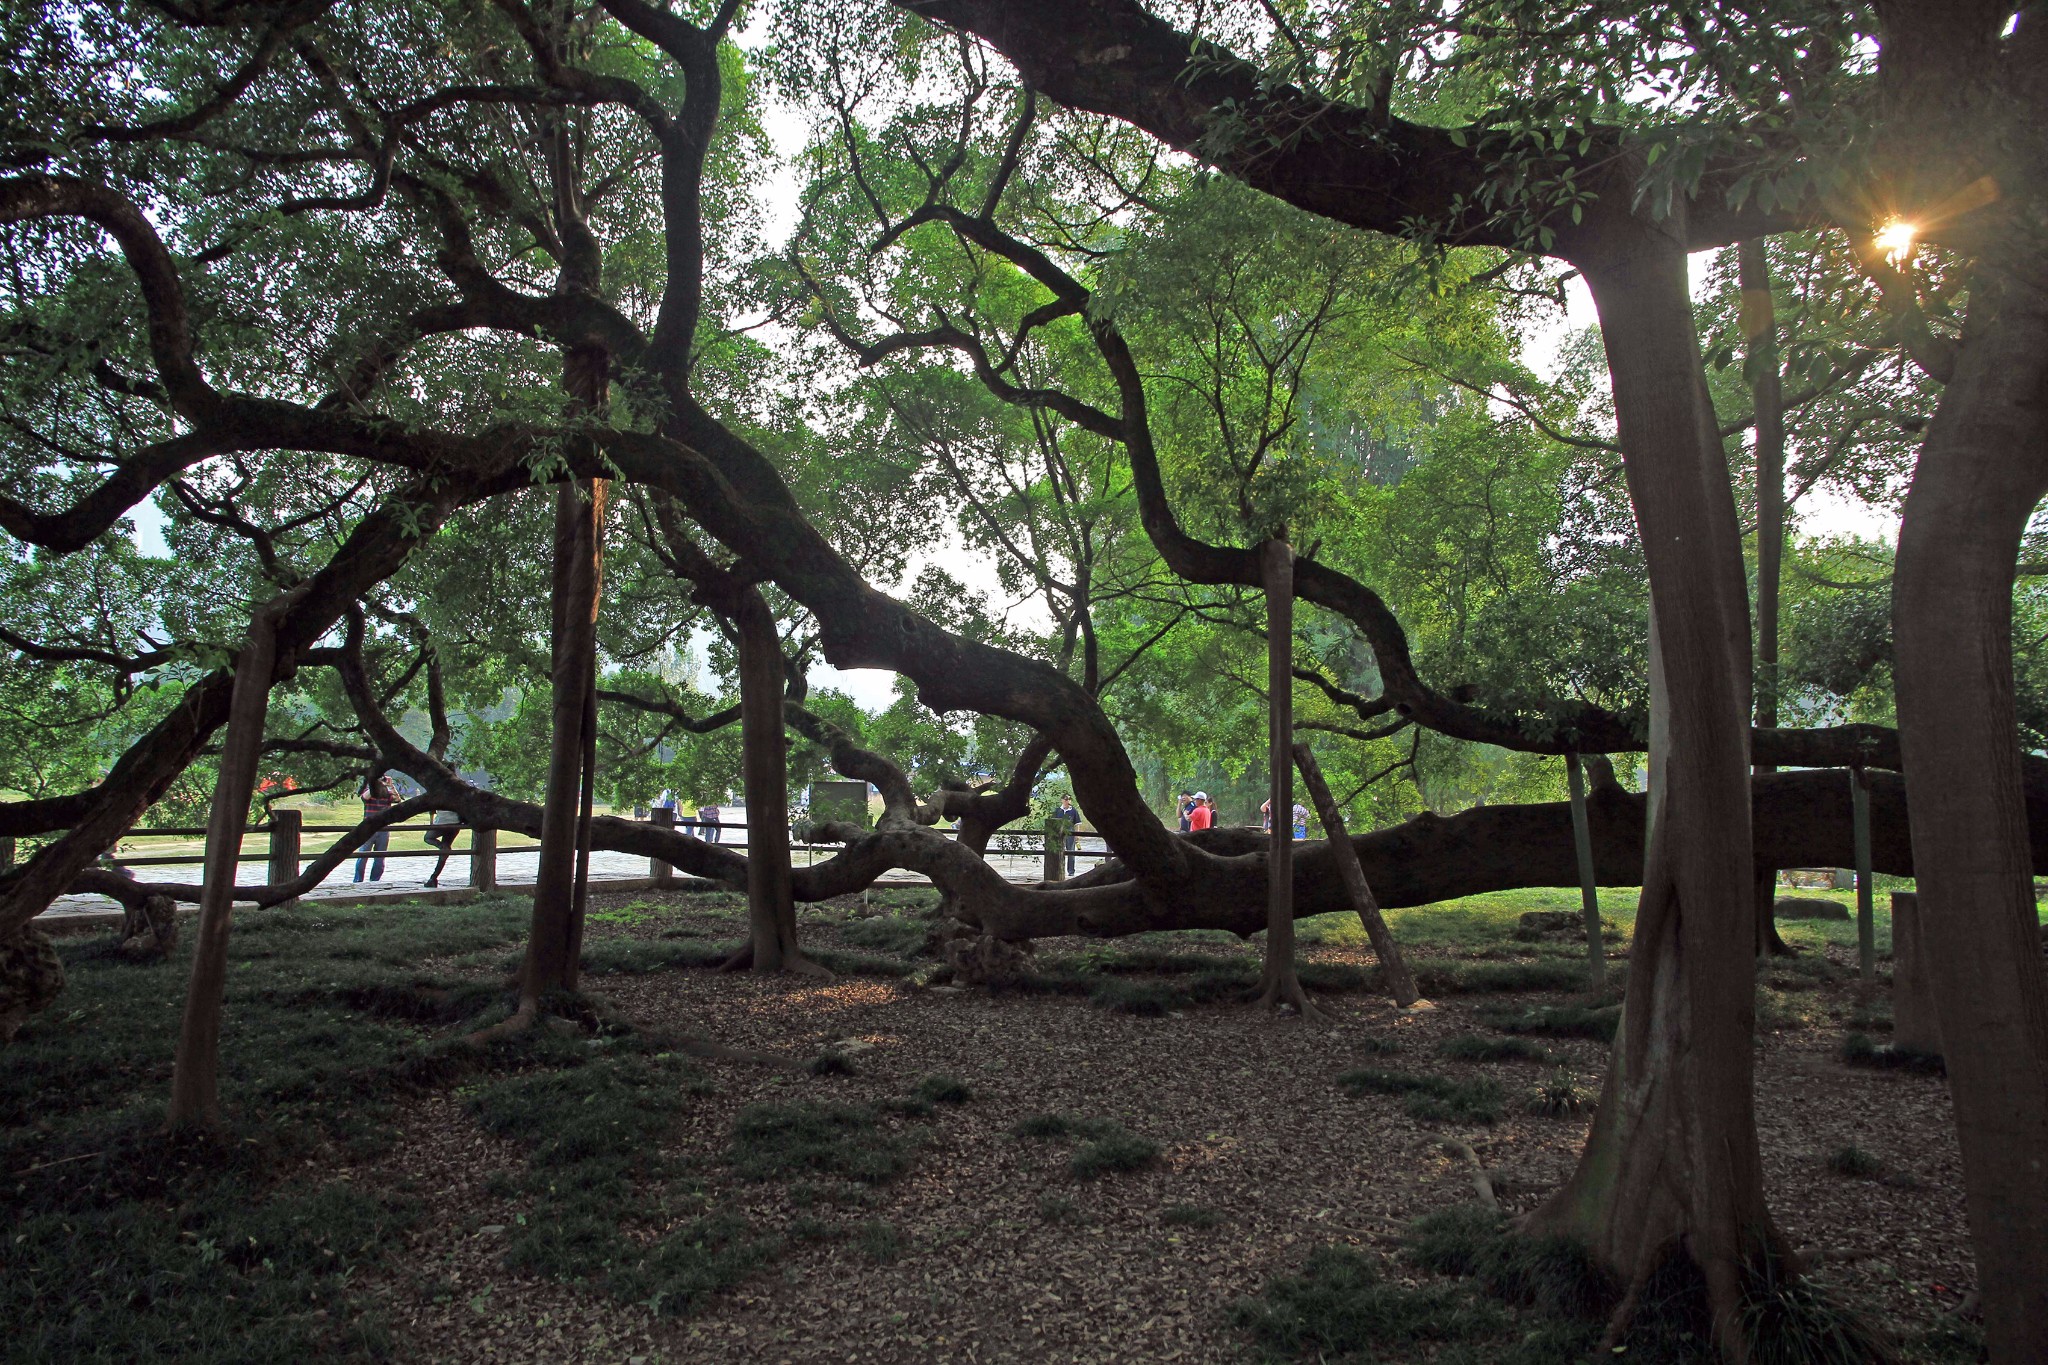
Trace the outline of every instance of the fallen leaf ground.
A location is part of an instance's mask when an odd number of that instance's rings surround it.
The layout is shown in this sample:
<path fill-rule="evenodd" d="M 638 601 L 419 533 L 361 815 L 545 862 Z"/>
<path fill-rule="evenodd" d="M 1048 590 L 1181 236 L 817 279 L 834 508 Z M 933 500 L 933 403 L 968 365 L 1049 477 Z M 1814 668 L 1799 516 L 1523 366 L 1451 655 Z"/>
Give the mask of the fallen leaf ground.
<path fill-rule="evenodd" d="M 1434 990 L 1436 1010 L 1408 1014 L 1364 989 L 1324 990 L 1328 1024 L 1258 1014 L 1226 989 L 1258 951 L 1222 936 L 1153 935 L 1133 944 L 1039 944 L 1040 989 L 999 993 L 935 984 L 917 951 L 930 894 L 895 891 L 806 911 L 804 940 L 843 973 L 832 981 L 722 974 L 702 968 L 744 925 L 733 898 L 683 894 L 601 896 L 589 931 L 590 989 L 613 1023 L 598 1036 L 555 1036 L 468 1067 L 451 1061 L 444 1035 L 469 1026 L 516 955 L 519 906 L 441 907 L 299 914 L 331 933 L 242 937 L 249 996 L 223 1047 L 256 1052 L 290 1018 L 304 1076 L 256 1066 L 230 1099 L 247 1156 L 198 1153 L 154 1180 L 122 1171 L 144 1155 L 170 1049 L 163 1011 L 184 983 L 176 964 L 139 970 L 72 945 L 75 1005 L 24 1034 L 30 1074 L 11 1092 L 1 1155 L 25 1229 L 157 1226 L 158 1240 L 65 1260 L 26 1233 L 0 1257 L 0 1277 L 33 1330 L 6 1347 L 6 1359 L 114 1359 L 99 1322 L 124 1324 L 189 1359 L 375 1358 L 428 1361 L 1252 1361 L 1267 1357 L 1230 1308 L 1330 1243 L 1372 1252 L 1394 1286 L 1432 1280 L 1396 1255 L 1406 1222 L 1473 1198 L 1470 1172 L 1440 1141 L 1469 1142 L 1512 1211 L 1532 1207 L 1570 1173 L 1588 1118 L 1525 1111 L 1542 1084 L 1597 1092 L 1607 1046 L 1592 1037 L 1531 1037 L 1549 1058 L 1469 1061 L 1442 1054 L 1451 1039 L 1505 1041 L 1502 1021 L 1570 994 L 1458 987 L 1513 984 L 1516 965 L 1569 975 L 1574 945 L 1512 938 L 1518 911 L 1566 905 L 1558 896 L 1487 897 L 1390 916 Z M 1836 1298 L 1912 1343 L 1950 1324 L 1973 1283 L 1946 1087 L 1940 1076 L 1851 1067 L 1839 1060 L 1845 1034 L 1884 1026 L 1855 990 L 1853 925 L 1811 922 L 1787 929 L 1804 955 L 1769 972 L 1759 998 L 1758 1107 L 1773 1210 L 1793 1245 L 1825 1254 L 1818 1277 Z M 365 1249 L 333 1253 L 314 1218 L 272 1252 L 235 1259 L 240 1226 L 193 1213 L 228 1178 L 271 1205 L 341 1190 L 389 1211 Z M 1338 1082 L 1358 1068 L 1498 1084 L 1494 1122 L 1417 1118 L 1404 1098 Z M 1356 924 L 1305 922 L 1303 959 L 1339 988 L 1372 963 Z M 768 1137 L 735 1141 L 736 1125 L 832 1112 L 845 1130 L 778 1171 Z M 54 1106 L 30 1092 L 80 1073 L 113 1033 L 125 1070 Z M 1079 1149 L 1111 1130 L 1129 1135 L 1132 1169 L 1076 1175 Z M 323 1072 L 312 1054 L 357 1029 L 384 1037 L 383 1051 Z M 519 1115 L 538 1104 L 590 1140 L 570 1151 L 522 1127 Z M 731 1061 L 678 1054 L 683 1034 L 775 1058 Z M 1084 1131 L 1016 1137 L 1020 1121 L 1054 1113 Z M 1386 1346 L 1378 1360 L 1451 1359 L 1445 1346 Z M 206 1322 L 178 1300 L 186 1289 L 214 1297 Z M 291 1142 L 260 1136 L 266 1119 L 293 1127 Z M 1607 909 L 1625 933 L 1628 902 L 1618 894 Z M 303 1345 L 271 1353 L 264 1334 Z"/>

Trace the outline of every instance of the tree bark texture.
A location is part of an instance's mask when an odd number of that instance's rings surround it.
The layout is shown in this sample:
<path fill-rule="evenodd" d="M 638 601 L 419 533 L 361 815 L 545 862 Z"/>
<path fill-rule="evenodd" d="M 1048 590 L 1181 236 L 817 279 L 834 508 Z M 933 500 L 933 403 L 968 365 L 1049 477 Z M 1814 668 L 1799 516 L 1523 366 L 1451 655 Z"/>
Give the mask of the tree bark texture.
<path fill-rule="evenodd" d="M 1385 984 L 1396 1004 L 1405 1009 L 1420 999 L 1420 990 L 1376 902 L 1336 802 L 1311 749 L 1304 742 L 1292 745 L 1292 755 L 1324 827 L 1331 859 L 1379 960 Z"/>
<path fill-rule="evenodd" d="M 1766 238 L 1748 239 L 1738 245 L 1739 324 L 1747 346 L 1745 366 L 1754 420 L 1755 444 L 1754 492 L 1756 564 L 1756 604 L 1754 714 L 1757 728 L 1775 728 L 1779 722 L 1779 626 L 1786 516 L 1784 489 L 1785 440 L 1780 360 Z M 1787 955 L 1791 951 L 1777 931 L 1774 910 L 1778 869 L 1759 866 L 1756 876 L 1756 945 L 1758 954 Z M 1772 771 L 1768 764 L 1758 763 L 1756 772 Z"/>
<path fill-rule="evenodd" d="M 227 728 L 209 815 L 202 893 L 190 979 L 175 1056 L 167 1126 L 214 1125 L 219 1121 L 219 1050 L 228 945 L 242 843 L 261 756 L 269 693 L 276 660 L 279 621 L 299 593 L 293 591 L 263 604 L 253 613 L 247 638 L 236 660 Z"/>
<path fill-rule="evenodd" d="M 765 974 L 807 966 L 797 945 L 788 829 L 787 744 L 784 732 L 784 661 L 775 620 L 759 590 L 749 586 L 739 594 L 734 615 L 739 637 L 743 765 L 747 818 L 747 881 L 752 969 Z"/>
<path fill-rule="evenodd" d="M 1294 894 L 1292 818 L 1293 794 L 1292 688 L 1294 584 L 1292 548 L 1283 536 L 1274 535 L 1260 547 L 1267 619 L 1269 730 L 1268 740 L 1270 823 L 1267 858 L 1267 927 L 1259 1002 L 1266 1006 L 1292 1005 L 1306 1017 L 1312 1010 L 1295 970 Z"/>
<path fill-rule="evenodd" d="M 521 996 L 523 1010 L 550 991 L 574 990 L 578 984 L 581 928 L 577 921 L 582 813 L 585 720 L 594 678 L 600 563 L 598 545 L 602 492 L 596 482 L 565 481 L 557 487 L 553 539 L 554 564 L 551 591 L 553 623 L 551 746 L 531 921 Z"/>
<path fill-rule="evenodd" d="M 1612 379 L 1624 466 L 1649 571 L 1654 639 L 1651 827 L 1631 959 L 1629 997 L 1595 1124 L 1574 1177 L 1533 1219 L 1537 1225 L 1579 1237 L 1633 1289 L 1675 1252 L 1691 1259 L 1703 1277 L 1719 1349 L 1730 1362 L 1747 1357 L 1740 1310 L 1745 1269 L 1772 1240 L 1753 1111 L 1754 952 L 1749 733 L 1750 637 L 1740 539 L 1726 463 L 1702 380 L 1680 228 L 1609 213 L 1577 255 L 1598 307 Z"/>
<path fill-rule="evenodd" d="M 2044 979 L 2032 878 L 2036 865 L 2031 849 L 2017 733 L 2011 648 L 2013 575 L 2024 527 L 2048 484 L 2048 296 L 2013 281 L 2000 286 L 1986 269 L 1974 287 L 1957 364 L 1926 437 L 1903 513 L 1893 598 L 1897 697 L 1923 943 L 1938 1007 L 1966 1181 L 1967 1205 L 1992 1360 L 2013 1363 L 2048 1359 L 2048 1100 L 2048 979 Z"/>

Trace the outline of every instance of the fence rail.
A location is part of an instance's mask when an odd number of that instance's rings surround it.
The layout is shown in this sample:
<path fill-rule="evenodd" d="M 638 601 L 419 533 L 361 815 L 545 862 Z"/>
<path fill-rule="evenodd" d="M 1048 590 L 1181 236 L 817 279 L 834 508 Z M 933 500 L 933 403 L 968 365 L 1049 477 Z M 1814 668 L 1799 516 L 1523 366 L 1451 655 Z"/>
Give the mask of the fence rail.
<path fill-rule="evenodd" d="M 343 865 L 351 854 L 361 862 L 433 857 L 465 858 L 470 866 L 470 885 L 477 890 L 496 890 L 499 855 L 536 852 L 539 842 L 502 846 L 495 827 L 424 824 L 388 825 L 381 835 L 455 829 L 470 836 L 466 847 L 392 850 L 361 845 L 341 856 Z M 295 809 L 274 810 L 270 821 L 248 828 L 242 836 L 243 847 L 254 837 L 266 841 L 258 857 L 239 857 L 238 861 L 265 861 L 267 881 L 273 885 L 296 880 L 306 863 L 333 853 L 343 839 L 308 860 L 302 840 L 306 834 L 353 834 L 358 825 L 307 825 Z M 1084 860 L 1098 862 L 1116 855 L 1110 850 L 1077 847 L 1081 834 L 1064 821 L 1050 821 L 1040 829 L 1006 827 L 993 833 L 984 856 L 1041 856 L 1044 881 L 1064 880 L 1067 868 Z M 686 831 L 707 829 L 718 835 L 734 830 L 740 837 L 729 842 L 714 837 L 714 845 L 737 850 L 748 848 L 746 824 L 673 819 L 663 811 L 643 823 Z M 102 860 L 118 868 L 190 866 L 205 864 L 205 854 L 155 854 L 135 852 Z M 132 828 L 123 838 L 204 838 L 208 832 L 204 827 L 152 826 Z M 656 886 L 674 885 L 674 868 L 658 858 L 649 858 L 649 875 Z M 837 852 L 841 845 L 792 840 L 790 849 L 809 855 L 824 851 Z M 14 838 L 0 838 L 0 870 L 14 864 L 16 845 Z M 943 836 L 958 838 L 958 830 L 934 830 Z"/>

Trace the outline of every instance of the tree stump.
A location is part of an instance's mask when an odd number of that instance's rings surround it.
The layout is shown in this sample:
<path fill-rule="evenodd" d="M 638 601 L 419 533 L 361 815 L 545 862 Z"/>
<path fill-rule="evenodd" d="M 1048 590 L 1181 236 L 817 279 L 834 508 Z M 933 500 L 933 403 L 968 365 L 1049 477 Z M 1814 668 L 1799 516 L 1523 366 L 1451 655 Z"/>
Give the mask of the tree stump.
<path fill-rule="evenodd" d="M 138 904 L 125 907 L 124 925 L 118 949 L 124 956 L 139 960 L 162 960 L 173 950 L 177 936 L 175 904 L 167 895 L 149 895 Z"/>
<path fill-rule="evenodd" d="M 44 1009 L 60 995 L 66 982 L 63 964 L 47 936 L 37 930 L 24 926 L 18 933 L 0 940 L 0 1043 L 10 1042 L 30 1016 Z"/>

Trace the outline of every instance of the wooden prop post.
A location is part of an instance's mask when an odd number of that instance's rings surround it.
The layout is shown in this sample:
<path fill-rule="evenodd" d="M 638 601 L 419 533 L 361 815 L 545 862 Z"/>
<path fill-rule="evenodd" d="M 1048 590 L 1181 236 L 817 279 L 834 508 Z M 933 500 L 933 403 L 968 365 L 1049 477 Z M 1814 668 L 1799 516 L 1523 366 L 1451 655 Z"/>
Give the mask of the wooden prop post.
<path fill-rule="evenodd" d="M 1590 992 L 1598 992 L 1604 986 L 1605 964 L 1604 947 L 1598 902 L 1597 879 L 1592 851 L 1585 782 L 1580 759 L 1576 752 L 1567 752 L 1566 761 L 1577 868 L 1581 885 L 1582 905 L 1588 948 L 1587 986 Z"/>
<path fill-rule="evenodd" d="M 471 836 L 471 867 L 470 878 L 472 887 L 480 893 L 494 892 L 497 888 L 497 830 L 493 827 L 481 826 L 473 829 Z"/>
<path fill-rule="evenodd" d="M 652 886 L 657 889 L 666 889 L 674 885 L 673 866 L 662 859 L 650 859 L 649 872 Z M 651 813 L 651 823 L 660 828 L 673 829 L 675 825 L 675 810 L 670 806 L 656 806 Z"/>
<path fill-rule="evenodd" d="M 1419 989 L 1381 913 L 1347 833 L 1341 814 L 1312 750 L 1305 742 L 1292 744 L 1292 756 L 1319 815 L 1348 896 L 1369 937 L 1394 1001 L 1404 1009 L 1415 1005 L 1420 997 Z"/>
<path fill-rule="evenodd" d="M 1859 766 L 1851 769 L 1853 840 L 1856 870 L 1859 979 L 1865 988 L 1875 985 L 1876 974 L 1872 856 L 1869 803 L 1869 787 L 1866 770 Z"/>
<path fill-rule="evenodd" d="M 209 816 L 198 927 L 190 980 L 175 1057 L 167 1125 L 218 1124 L 218 1050 L 232 905 L 248 811 L 260 761 L 270 687 L 276 660 L 276 634 L 280 618 L 301 593 L 296 589 L 261 605 L 252 615 L 248 636 L 236 662 L 227 729 Z"/>
<path fill-rule="evenodd" d="M 303 813 L 296 809 L 281 808 L 272 810 L 269 837 L 269 848 L 266 878 L 273 886 L 296 880 L 299 874 L 302 851 L 303 829 Z M 279 903 L 275 908 L 288 909 L 297 904 L 297 899 Z"/>
<path fill-rule="evenodd" d="M 1302 989 L 1295 968 L 1292 814 L 1293 798 L 1292 721 L 1293 553 L 1283 534 L 1277 534 L 1262 545 L 1262 573 L 1267 609 L 1267 639 L 1269 659 L 1269 753 L 1271 826 L 1268 859 L 1268 915 L 1264 965 L 1259 1000 L 1263 1006 L 1292 1005 L 1306 1018 L 1319 1014 Z"/>

